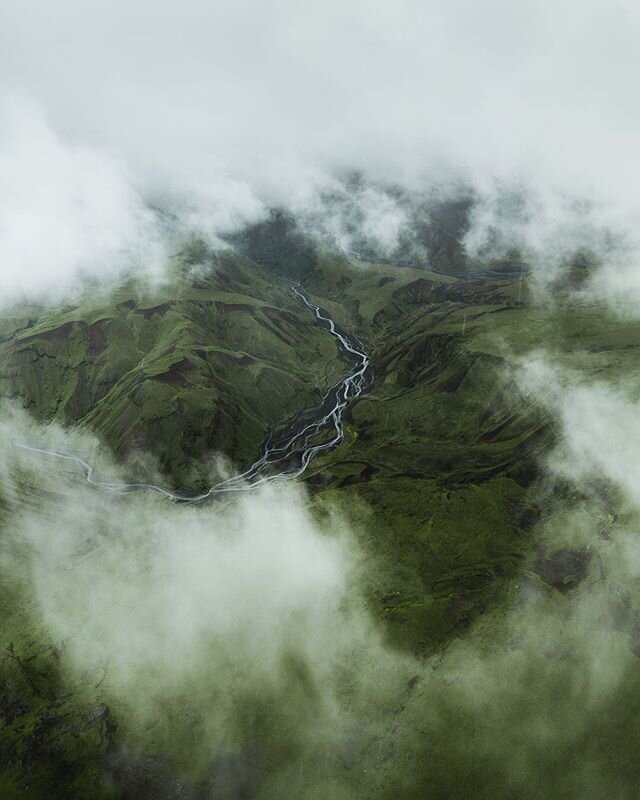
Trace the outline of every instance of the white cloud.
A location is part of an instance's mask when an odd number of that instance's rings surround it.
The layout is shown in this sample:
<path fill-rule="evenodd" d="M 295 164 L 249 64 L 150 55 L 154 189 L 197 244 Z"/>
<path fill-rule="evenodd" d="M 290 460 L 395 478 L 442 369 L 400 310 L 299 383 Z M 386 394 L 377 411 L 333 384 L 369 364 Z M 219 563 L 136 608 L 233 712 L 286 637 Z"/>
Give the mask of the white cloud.
<path fill-rule="evenodd" d="M 421 190 L 463 177 L 471 181 L 489 208 L 497 186 L 524 186 L 532 198 L 530 222 L 516 231 L 544 262 L 589 228 L 590 239 L 606 228 L 629 233 L 638 225 L 640 168 L 636 153 L 640 124 L 634 82 L 640 11 L 630 0 L 576 2 L 482 0 L 476 3 L 404 0 L 398 4 L 354 0 L 302 6 L 289 0 L 161 3 L 112 1 L 90 4 L 66 0 L 49 7 L 33 0 L 6 0 L 0 11 L 0 69 L 7 87 L 27 94 L 46 110 L 74 174 L 89 160 L 103 186 L 104 207 L 86 200 L 82 230 L 108 230 L 101 245 L 108 252 L 131 238 L 125 222 L 138 207 L 138 197 L 172 199 L 184 213 L 183 222 L 215 239 L 220 230 L 260 217 L 266 204 L 283 203 L 297 210 L 315 208 L 318 193 L 330 190 L 348 172 L 361 169 L 371 178 Z M 405 220 L 389 198 L 363 210 L 363 224 L 383 250 L 396 240 Z M 52 221 L 43 234 L 66 241 L 72 261 L 95 258 L 92 236 L 82 235 L 72 247 L 49 202 L 43 206 L 34 194 L 35 209 Z M 614 295 L 620 270 L 636 286 L 636 242 L 605 276 Z M 588 199 L 586 223 L 576 211 L 576 200 Z M 473 244 L 487 232 L 477 228 Z M 76 208 L 69 199 L 61 207 Z"/>
<path fill-rule="evenodd" d="M 103 667 L 109 672 L 104 689 L 120 702 L 161 708 L 166 696 L 174 696 L 193 678 L 197 691 L 229 692 L 238 684 L 289 694 L 286 659 L 298 659 L 330 708 L 339 668 L 357 669 L 371 658 L 381 666 L 386 657 L 380 638 L 364 610 L 358 587 L 358 550 L 346 522 L 333 512 L 322 526 L 310 511 L 304 494 L 298 487 L 282 486 L 234 496 L 230 500 L 199 506 L 175 506 L 156 495 L 141 493 L 118 498 L 87 486 L 81 473 L 39 456 L 15 447 L 15 443 L 36 438 L 54 448 L 96 454 L 96 442 L 83 434 L 30 424 L 25 414 L 3 411 L 0 425 L 2 496 L 6 499 L 25 476 L 41 489 L 48 487 L 64 496 L 64 502 L 26 507 L 17 502 L 10 524 L 3 527 L 7 545 L 0 560 L 0 572 L 24 575 L 37 604 L 38 614 L 55 642 L 64 642 L 64 668 L 72 675 Z M 106 463 L 95 465 L 104 474 L 117 476 L 118 468 Z"/>
<path fill-rule="evenodd" d="M 603 480 L 622 491 L 628 502 L 640 510 L 640 405 L 637 399 L 637 389 L 630 385 L 615 386 L 603 381 L 585 383 L 579 381 L 579 374 L 572 374 L 552 365 L 550 357 L 541 354 L 532 358 L 521 373 L 522 385 L 553 413 L 557 420 L 561 437 L 559 443 L 550 455 L 549 466 L 552 472 L 562 475 L 580 486 L 593 479 Z"/>
<path fill-rule="evenodd" d="M 64 296 L 84 276 L 109 278 L 133 267 L 143 267 L 151 272 L 158 268 L 161 256 L 159 233 L 152 215 L 132 188 L 124 165 L 121 161 L 95 149 L 63 142 L 51 128 L 39 110 L 23 98 L 4 99 L 0 109 L 0 298 L 3 303 L 18 299 L 23 293 L 51 298 Z"/>

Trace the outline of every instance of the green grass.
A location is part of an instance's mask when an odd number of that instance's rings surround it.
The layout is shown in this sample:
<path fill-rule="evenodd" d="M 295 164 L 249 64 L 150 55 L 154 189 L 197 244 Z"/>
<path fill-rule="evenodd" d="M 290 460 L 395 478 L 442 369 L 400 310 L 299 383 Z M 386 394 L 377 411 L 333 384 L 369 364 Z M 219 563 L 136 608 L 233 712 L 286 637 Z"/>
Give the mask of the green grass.
<path fill-rule="evenodd" d="M 207 459 L 211 453 L 223 452 L 238 468 L 253 462 L 269 428 L 302 408 L 313 405 L 343 371 L 334 341 L 321 330 L 283 282 L 275 284 L 254 265 L 250 270 L 239 261 L 215 265 L 211 277 L 151 289 L 129 284 L 110 296 L 84 299 L 76 308 L 44 312 L 28 329 L 20 329 L 0 347 L 0 394 L 21 400 L 37 419 L 84 425 L 97 432 L 119 457 L 140 449 L 155 456 L 161 471 L 176 485 L 188 488 L 201 488 L 209 482 Z M 12 314 L 3 320 L 6 331 L 21 316 Z"/>
<path fill-rule="evenodd" d="M 376 684 L 366 671 L 346 672 L 340 701 L 347 712 L 327 750 L 301 742 L 319 717 L 303 664 L 286 662 L 287 692 L 258 693 L 238 680 L 228 697 L 206 694 L 198 676 L 168 700 L 165 717 L 155 725 L 151 708 L 132 719 L 94 675 L 60 675 L 58 646 L 43 629 L 28 584 L 14 584 L 5 568 L 0 583 L 2 634 L 0 638 L 2 797 L 124 797 L 233 796 L 234 791 L 262 798 L 446 798 L 633 797 L 637 785 L 636 656 L 640 589 L 632 580 L 624 588 L 600 578 L 599 566 L 613 563 L 617 525 L 633 530 L 638 520 L 612 517 L 613 497 L 588 501 L 572 488 L 556 487 L 553 493 L 538 484 L 541 460 L 556 438 L 552 419 L 521 393 L 512 371 L 513 361 L 543 346 L 568 371 L 617 383 L 640 368 L 640 325 L 593 305 L 538 305 L 524 280 L 459 280 L 423 271 L 372 264 L 347 265 L 342 258 L 324 254 L 305 284 L 313 299 L 361 338 L 372 358 L 375 386 L 347 412 L 345 443 L 313 463 L 305 477 L 312 513 L 322 522 L 337 510 L 351 522 L 361 555 L 359 578 L 368 611 L 389 648 L 416 669 L 416 679 L 384 695 L 387 677 Z M 219 451 L 239 466 L 253 460 L 267 429 L 312 402 L 346 370 L 333 341 L 291 295 L 286 281 L 247 261 L 225 256 L 209 277 L 182 278 L 160 288 L 125 285 L 112 294 L 84 298 L 74 309 L 14 309 L 0 321 L 0 394 L 17 398 L 40 420 L 55 419 L 93 429 L 122 460 L 138 449 L 152 453 L 167 482 L 196 487 L 207 482 L 210 456 Z M 194 746 L 212 703 L 236 708 L 235 740 L 219 736 L 217 755 L 204 765 Z M 538 564 L 541 545 L 549 558 L 587 546 L 593 555 L 584 581 L 569 574 L 563 591 L 547 583 Z M 588 640 L 619 665 L 624 678 L 601 692 L 583 648 Z M 54 500 L 26 482 L 18 502 L 45 508 Z M 111 756 L 127 753 L 114 789 L 101 778 Z M 598 602 L 597 618 L 580 612 L 594 595 Z M 1 531 L 5 548 L 11 543 L 10 523 Z"/>

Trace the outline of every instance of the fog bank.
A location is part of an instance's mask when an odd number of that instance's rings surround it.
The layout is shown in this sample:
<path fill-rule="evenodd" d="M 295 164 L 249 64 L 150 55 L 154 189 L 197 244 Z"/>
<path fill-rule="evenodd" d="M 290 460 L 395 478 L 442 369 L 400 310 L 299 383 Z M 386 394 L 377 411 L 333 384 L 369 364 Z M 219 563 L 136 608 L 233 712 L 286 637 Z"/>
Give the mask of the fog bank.
<path fill-rule="evenodd" d="M 617 237 L 631 236 L 612 270 L 612 283 L 622 269 L 635 287 L 638 162 L 634 155 L 640 124 L 633 82 L 640 12 L 631 2 L 541 2 L 421 3 L 405 0 L 392 8 L 380 2 L 325 3 L 321 8 L 302 8 L 289 0 L 212 4 L 191 0 L 178 8 L 170 3 L 96 3 L 89 8 L 76 0 L 64 0 L 52 9 L 32 1 L 7 0 L 0 12 L 0 57 L 5 113 L 11 121 L 0 143 L 3 182 L 0 198 L 0 261 L 5 296 L 36 289 L 49 291 L 84 274 L 112 275 L 135 264 L 153 268 L 158 255 L 158 220 L 149 215 L 148 205 L 169 207 L 179 230 L 194 229 L 216 244 L 220 234 L 261 218 L 269 206 L 281 206 L 318 221 L 323 232 L 346 237 L 350 230 L 340 218 L 345 205 L 326 198 L 345 196 L 361 209 L 359 226 L 384 253 L 393 249 L 415 222 L 390 186 L 419 197 L 435 192 L 447 196 L 469 186 L 481 203 L 465 245 L 471 250 L 497 244 L 491 229 L 498 222 L 498 250 L 521 244 L 532 262 L 549 264 L 581 245 L 603 244 L 611 229 Z M 515 222 L 511 212 L 504 213 L 504 196 L 523 191 L 527 209 Z M 361 174 L 373 188 L 354 192 L 348 176 Z"/>

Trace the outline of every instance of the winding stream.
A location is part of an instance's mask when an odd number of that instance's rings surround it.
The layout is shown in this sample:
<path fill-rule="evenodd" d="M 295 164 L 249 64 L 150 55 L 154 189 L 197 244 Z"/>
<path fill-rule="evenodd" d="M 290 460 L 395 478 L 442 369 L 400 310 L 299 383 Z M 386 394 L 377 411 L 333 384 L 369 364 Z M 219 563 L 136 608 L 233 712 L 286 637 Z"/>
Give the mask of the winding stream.
<path fill-rule="evenodd" d="M 320 307 L 313 304 L 296 285 L 290 288 L 307 308 L 313 312 L 317 320 L 336 340 L 342 351 L 356 362 L 349 373 L 328 390 L 317 407 L 300 412 L 287 424 L 284 430 L 270 433 L 262 447 L 260 457 L 243 472 L 217 483 L 204 493 L 196 494 L 165 488 L 154 484 L 113 482 L 96 479 L 94 467 L 76 455 L 56 450 L 42 448 L 23 443 L 16 444 L 21 449 L 75 464 L 82 470 L 88 483 L 105 490 L 118 494 L 140 491 L 152 491 L 180 503 L 195 503 L 220 494 L 252 490 L 261 485 L 297 478 L 304 473 L 312 459 L 318 454 L 333 448 L 344 440 L 343 414 L 349 402 L 357 398 L 371 386 L 372 372 L 369 358 L 355 338 L 339 329 L 335 322 Z"/>

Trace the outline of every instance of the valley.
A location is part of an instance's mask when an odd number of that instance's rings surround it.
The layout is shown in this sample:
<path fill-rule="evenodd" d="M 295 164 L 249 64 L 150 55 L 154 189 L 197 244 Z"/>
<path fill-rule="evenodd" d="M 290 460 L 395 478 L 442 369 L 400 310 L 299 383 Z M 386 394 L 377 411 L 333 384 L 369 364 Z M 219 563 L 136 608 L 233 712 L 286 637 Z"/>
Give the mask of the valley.
<path fill-rule="evenodd" d="M 416 673 L 400 706 L 372 696 L 365 702 L 356 687 L 340 695 L 362 725 L 320 763 L 300 749 L 298 739 L 276 729 L 278 695 L 255 700 L 240 738 L 209 776 L 186 755 L 161 766 L 171 740 L 189 741 L 191 725 L 174 717 L 148 735 L 95 679 L 63 679 L 55 669 L 61 646 L 39 631 L 38 607 L 26 586 L 3 579 L 4 642 L 1 668 L 5 687 L 0 753 L 12 764 L 4 796 L 38 797 L 38 786 L 57 784 L 63 797 L 178 797 L 178 780 L 192 798 L 211 789 L 212 774 L 227 770 L 229 798 L 255 766 L 256 774 L 300 774 L 291 784 L 294 796 L 305 796 L 304 773 L 313 765 L 314 785 L 337 780 L 357 797 L 396 797 L 400 784 L 405 797 L 422 796 L 423 786 L 446 786 L 446 797 L 465 797 L 464 783 L 445 779 L 441 768 L 413 770 L 411 781 L 390 753 L 401 742 L 407 752 L 421 752 L 417 739 L 395 741 L 396 733 L 376 733 L 365 719 L 372 712 L 390 732 L 432 705 L 456 719 L 442 726 L 433 718 L 430 736 L 444 737 L 460 775 L 471 768 L 477 785 L 496 788 L 490 770 L 503 782 L 498 751 L 470 768 L 466 751 L 451 744 L 464 724 L 434 670 L 460 647 L 471 647 L 471 663 L 484 648 L 507 663 L 519 653 L 542 657 L 527 637 L 514 649 L 505 626 L 512 615 L 531 613 L 521 587 L 554 609 L 579 607 L 591 568 L 605 557 L 597 523 L 587 558 L 582 544 L 563 542 L 552 520 L 594 511 L 594 502 L 567 486 L 545 484 L 543 465 L 558 436 L 552 415 L 522 388 L 518 368 L 543 341 L 567 374 L 617 376 L 640 359 L 640 325 L 610 316 L 601 306 L 558 295 L 555 305 L 538 301 L 532 276 L 454 276 L 415 268 L 349 261 L 341 253 L 323 252 L 292 293 L 291 278 L 231 253 L 207 255 L 206 267 L 181 263 L 171 285 L 151 287 L 130 283 L 63 309 L 14 308 L 1 319 L 0 387 L 5 398 L 22 405 L 40 422 L 57 421 L 97 437 L 131 483 L 158 483 L 181 500 L 208 491 L 217 456 L 227 464 L 220 480 L 245 472 L 243 487 L 261 483 L 266 452 L 293 454 L 301 439 L 317 457 L 287 456 L 284 467 L 304 486 L 307 512 L 319 523 L 337 513 L 350 523 L 360 554 L 358 592 L 392 659 L 412 659 Z M 65 489 L 43 488 L 28 477 L 44 454 L 31 454 L 15 491 L 2 499 L 7 521 L 21 509 L 60 509 L 83 475 L 60 467 Z M 359 367 L 309 310 L 324 314 L 361 343 Z M 302 710 L 314 695 L 302 672 L 290 667 L 288 690 L 298 691 Z M 539 666 L 552 691 L 566 679 L 552 651 Z M 333 416 L 322 400 L 340 395 L 341 414 L 328 436 L 313 421 Z M 629 611 L 616 645 L 633 657 L 635 612 Z M 598 501 L 603 518 L 618 519 L 616 494 L 603 487 Z M 283 797 L 283 790 L 255 778 L 256 797 Z M 606 750 L 596 744 L 593 756 L 605 772 L 611 768 Z M 346 752 L 365 768 L 354 773 L 342 765 Z M 93 543 L 74 569 L 101 556 Z M 234 507 L 233 495 L 223 492 L 221 509 Z M 534 714 L 528 699 L 519 697 L 524 715 Z M 99 777 L 106 768 L 111 777 L 108 791 Z M 365 352 L 373 370 L 365 381 Z M 127 768 L 113 767 L 126 753 Z M 118 504 L 133 502 L 127 491 Z M 92 453 L 77 453 L 91 463 Z"/>

